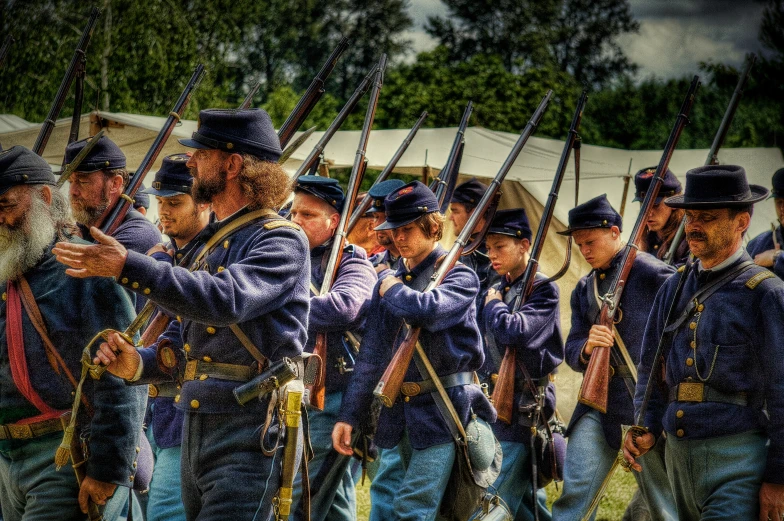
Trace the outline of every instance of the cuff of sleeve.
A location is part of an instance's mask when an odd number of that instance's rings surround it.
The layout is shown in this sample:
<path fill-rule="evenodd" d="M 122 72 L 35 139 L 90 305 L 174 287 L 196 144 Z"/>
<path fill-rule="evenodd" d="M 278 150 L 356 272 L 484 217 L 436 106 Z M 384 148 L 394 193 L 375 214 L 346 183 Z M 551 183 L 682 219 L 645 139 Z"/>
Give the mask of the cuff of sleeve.
<path fill-rule="evenodd" d="M 144 363 L 143 359 L 140 358 L 139 366 L 138 367 L 135 374 L 134 375 L 129 381 L 130 382 L 137 382 L 141 377 L 144 367 Z"/>
<path fill-rule="evenodd" d="M 152 275 L 156 267 L 160 263 L 153 258 L 130 250 L 129 249 L 123 269 L 117 281 L 124 288 L 134 292 L 148 297 L 152 291 L 152 286 L 151 281 L 154 277 Z"/>
<path fill-rule="evenodd" d="M 586 358 L 585 353 L 585 348 L 587 344 L 587 340 L 583 345 L 580 350 L 579 357 L 579 361 L 585 370 L 589 364 L 590 359 L 590 355 L 589 354 Z"/>

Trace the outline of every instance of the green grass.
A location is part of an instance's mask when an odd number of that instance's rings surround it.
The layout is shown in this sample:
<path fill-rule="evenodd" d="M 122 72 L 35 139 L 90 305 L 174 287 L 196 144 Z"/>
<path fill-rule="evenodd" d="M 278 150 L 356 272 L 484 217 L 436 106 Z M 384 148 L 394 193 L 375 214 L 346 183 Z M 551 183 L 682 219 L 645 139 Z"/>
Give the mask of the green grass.
<path fill-rule="evenodd" d="M 638 487 L 631 473 L 617 471 L 608 487 L 607 492 L 601 501 L 596 521 L 620 521 L 626 507 Z M 357 485 L 358 521 L 366 521 L 369 515 L 370 507 L 370 500 L 369 493 L 370 483 L 367 479 L 364 485 Z M 560 496 L 562 489 L 562 484 L 551 483 L 546 489 L 548 500 L 548 506 L 551 507 L 553 502 Z"/>

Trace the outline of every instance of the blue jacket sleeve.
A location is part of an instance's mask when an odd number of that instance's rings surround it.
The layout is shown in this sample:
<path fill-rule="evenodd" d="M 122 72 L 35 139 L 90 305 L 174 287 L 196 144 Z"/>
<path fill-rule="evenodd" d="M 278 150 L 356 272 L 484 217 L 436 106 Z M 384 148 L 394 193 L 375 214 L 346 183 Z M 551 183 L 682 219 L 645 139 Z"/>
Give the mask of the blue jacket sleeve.
<path fill-rule="evenodd" d="M 784 358 L 784 320 L 784 287 L 779 286 L 767 292 L 761 302 L 759 318 L 763 341 L 759 346 L 761 348 L 757 355 L 764 372 L 765 388 L 765 405 L 769 420 L 767 431 L 770 442 L 767 455 L 767 462 L 763 482 L 780 484 L 784 483 L 784 366 L 781 362 Z"/>
<path fill-rule="evenodd" d="M 574 370 L 578 372 L 584 372 L 588 366 L 580 361 L 580 355 L 585 344 L 588 338 L 589 332 L 593 324 L 587 318 L 588 311 L 585 307 L 584 296 L 586 291 L 585 287 L 588 279 L 584 277 L 578 283 L 571 295 L 571 328 L 565 346 L 566 363 Z"/>
<path fill-rule="evenodd" d="M 310 304 L 309 326 L 311 331 L 344 331 L 356 327 L 362 320 L 361 312 L 366 302 L 371 298 L 373 288 L 377 280 L 376 273 L 369 261 L 361 258 L 346 258 L 341 262 L 336 278 L 330 291 L 324 295 L 311 297 Z"/>
<path fill-rule="evenodd" d="M 143 384 L 169 382 L 173 380 L 177 369 L 167 370 L 161 367 L 158 361 L 158 349 L 162 342 L 168 343 L 177 357 L 178 367 L 180 370 L 184 370 L 185 360 L 184 352 L 182 350 L 183 345 L 182 336 L 182 327 L 180 322 L 172 319 L 163 334 L 161 334 L 155 343 L 145 348 L 140 348 L 138 351 L 141 357 L 143 366 L 140 379 L 133 384 Z"/>

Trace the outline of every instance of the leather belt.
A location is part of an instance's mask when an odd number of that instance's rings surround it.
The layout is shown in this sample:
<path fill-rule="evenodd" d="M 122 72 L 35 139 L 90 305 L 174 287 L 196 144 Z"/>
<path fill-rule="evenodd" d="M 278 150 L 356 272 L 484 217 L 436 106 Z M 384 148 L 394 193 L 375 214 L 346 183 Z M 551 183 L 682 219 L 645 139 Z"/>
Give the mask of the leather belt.
<path fill-rule="evenodd" d="M 410 397 L 437 391 L 433 380 L 428 379 L 418 382 L 403 382 L 401 389 L 401 393 L 405 396 Z M 449 388 L 462 385 L 466 385 L 474 383 L 474 372 L 460 372 L 440 377 L 439 378 L 444 388 Z"/>
<path fill-rule="evenodd" d="M 719 390 L 707 384 L 700 382 L 683 382 L 669 389 L 669 402 L 717 402 L 743 406 L 748 406 L 748 398 L 747 393 L 743 392 L 728 393 Z"/>
<path fill-rule="evenodd" d="M 249 366 L 212 362 L 207 362 L 199 360 L 191 360 L 186 363 L 184 381 L 205 380 L 208 378 L 214 378 L 233 381 L 247 382 L 258 373 L 255 369 Z"/>
<path fill-rule="evenodd" d="M 619 366 L 610 366 L 611 377 L 624 378 L 633 378 L 632 372 L 630 371 L 629 367 L 625 365 Z"/>
<path fill-rule="evenodd" d="M 172 382 L 167 382 L 159 384 L 149 384 L 148 391 L 148 396 L 151 398 L 162 397 L 170 397 L 172 398 L 179 394 L 180 390 L 176 384 Z"/>
<path fill-rule="evenodd" d="M 63 424 L 60 417 L 27 424 L 12 424 L 0 425 L 0 440 L 5 440 L 14 439 L 19 440 L 30 439 L 52 433 L 63 431 Z"/>

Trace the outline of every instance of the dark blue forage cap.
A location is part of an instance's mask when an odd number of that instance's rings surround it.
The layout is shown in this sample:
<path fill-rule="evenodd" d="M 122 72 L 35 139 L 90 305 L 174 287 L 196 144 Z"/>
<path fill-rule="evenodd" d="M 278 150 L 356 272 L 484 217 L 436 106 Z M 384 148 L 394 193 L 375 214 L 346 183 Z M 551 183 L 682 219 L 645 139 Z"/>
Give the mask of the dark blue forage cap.
<path fill-rule="evenodd" d="M 523 208 L 516 209 L 497 210 L 488 230 L 487 234 L 496 234 L 507 235 L 517 239 L 532 239 L 532 233 L 526 212 Z"/>
<path fill-rule="evenodd" d="M 657 167 L 654 166 L 638 171 L 634 178 L 636 191 L 633 201 L 642 201 L 645 197 L 654 177 Z M 682 189 L 681 184 L 669 168 L 665 172 L 655 203 L 659 203 L 665 198 L 681 193 Z"/>
<path fill-rule="evenodd" d="M 344 193 L 336 179 L 314 175 L 302 175 L 297 180 L 294 189 L 295 191 L 302 191 L 321 199 L 335 208 L 338 212 L 342 212 L 345 199 Z"/>
<path fill-rule="evenodd" d="M 556 233 L 563 235 L 571 235 L 574 231 L 583 229 L 604 228 L 610 228 L 616 226 L 622 230 L 622 218 L 613 208 L 607 199 L 606 194 L 603 194 L 573 208 L 568 214 L 568 228 L 564 231 Z"/>
<path fill-rule="evenodd" d="M 475 207 L 479 202 L 487 189 L 487 186 L 479 182 L 475 177 L 455 187 L 452 197 L 450 202 L 457 203 L 467 204 Z"/>
<path fill-rule="evenodd" d="M 401 187 L 405 184 L 402 180 L 396 179 L 390 179 L 373 185 L 368 192 L 368 194 L 373 200 L 367 212 L 368 213 L 384 212 L 384 201 L 391 192 Z"/>
<path fill-rule="evenodd" d="M 133 206 L 135 209 L 142 208 L 149 209 L 150 205 L 150 200 L 149 196 L 146 192 L 146 188 L 143 183 L 139 189 L 134 196 L 134 202 Z"/>
<path fill-rule="evenodd" d="M 49 165 L 45 160 L 30 150 L 22 146 L 15 146 L 0 152 L 0 196 L 14 186 L 25 184 L 55 184 L 55 178 Z"/>
<path fill-rule="evenodd" d="M 385 199 L 385 205 L 386 221 L 374 229 L 377 230 L 395 229 L 406 225 L 414 221 L 423 215 L 439 211 L 439 204 L 433 192 L 425 185 L 418 181 L 413 181 L 391 192 Z"/>
<path fill-rule="evenodd" d="M 77 167 L 75 171 L 88 173 L 100 170 L 112 170 L 126 167 L 126 157 L 117 145 L 104 134 Z M 66 166 L 71 163 L 85 146 L 90 138 L 87 138 L 67 145 L 65 153 L 65 160 Z"/>
<path fill-rule="evenodd" d="M 777 198 L 784 198 L 784 167 L 775 172 L 772 178 L 772 188 L 770 197 Z"/>
<path fill-rule="evenodd" d="M 741 166 L 729 165 L 708 165 L 689 170 L 686 175 L 686 187 L 683 194 L 673 196 L 665 200 L 666 205 L 673 208 L 696 209 L 709 209 L 742 207 L 762 200 L 768 197 L 769 191 L 760 185 L 748 185 L 745 169 Z"/>
<path fill-rule="evenodd" d="M 229 152 L 246 153 L 267 161 L 277 162 L 282 153 L 278 136 L 268 113 L 261 109 L 208 109 L 200 111 L 197 130 L 190 139 L 179 139 L 179 143 L 187 147 L 199 149 L 217 149 Z"/>
<path fill-rule="evenodd" d="M 169 155 L 163 159 L 161 168 L 156 172 L 154 180 L 150 188 L 146 189 L 144 193 L 160 197 L 169 197 L 184 194 L 190 194 L 193 181 L 190 171 L 186 164 L 190 157 L 189 154 L 184 153 Z"/>

